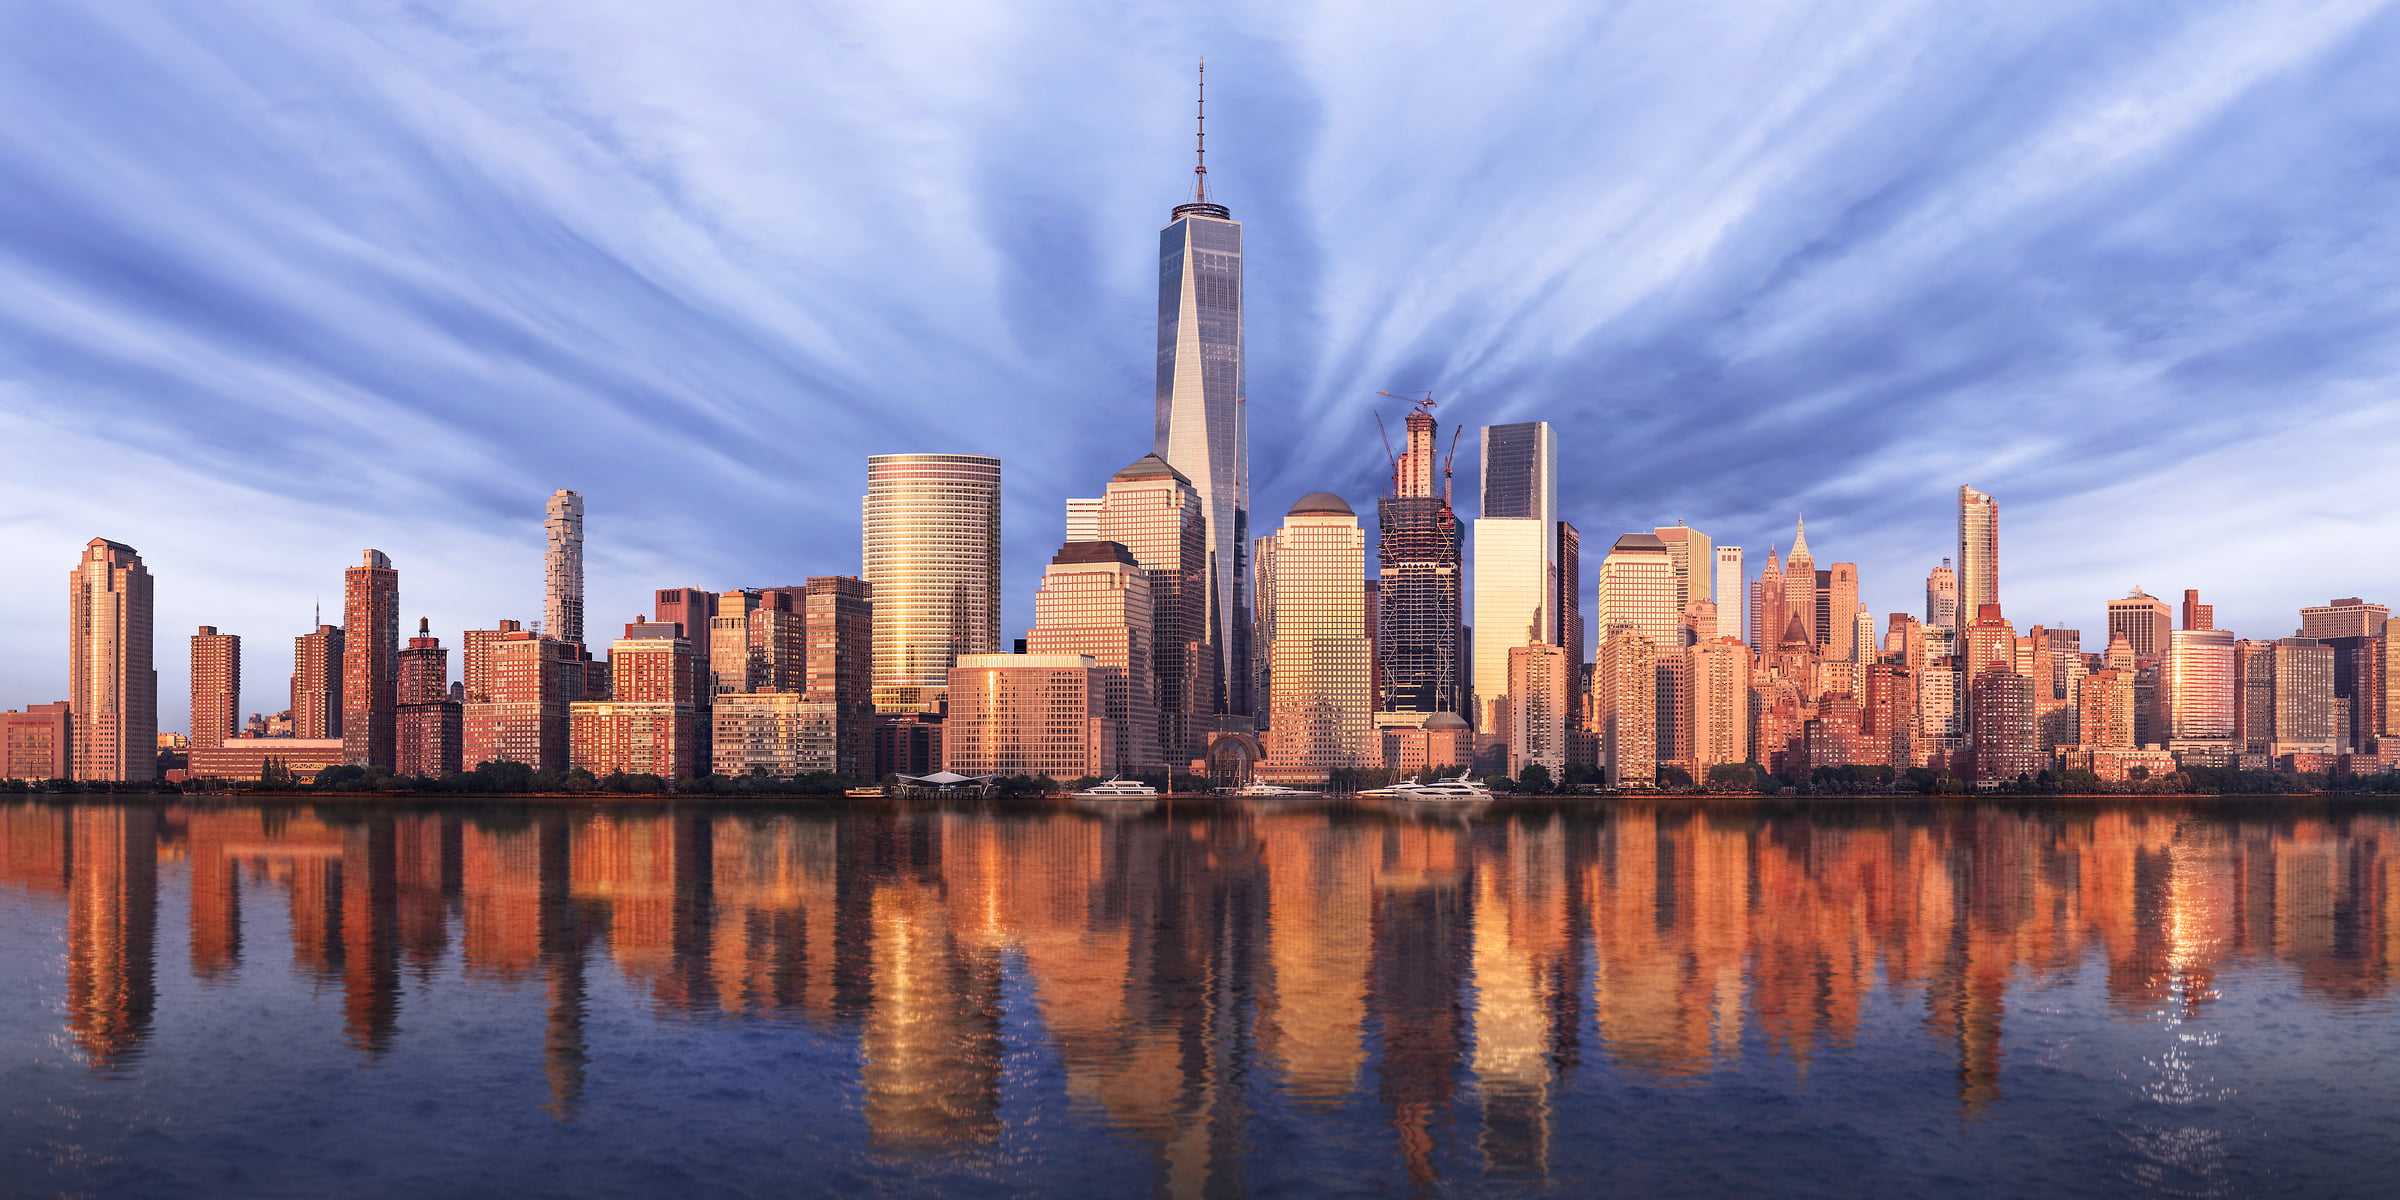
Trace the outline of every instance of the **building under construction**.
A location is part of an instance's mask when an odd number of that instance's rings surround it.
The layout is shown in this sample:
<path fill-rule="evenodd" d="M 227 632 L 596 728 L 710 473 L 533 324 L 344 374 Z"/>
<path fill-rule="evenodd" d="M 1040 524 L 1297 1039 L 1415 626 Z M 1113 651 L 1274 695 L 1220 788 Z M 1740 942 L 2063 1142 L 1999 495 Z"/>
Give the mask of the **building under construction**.
<path fill-rule="evenodd" d="M 1462 652 L 1462 529 L 1451 508 L 1448 455 L 1437 465 L 1434 402 L 1427 396 L 1406 417 L 1406 448 L 1392 456 L 1392 482 L 1377 506 L 1380 541 L 1380 581 L 1377 623 L 1378 706 L 1382 711 L 1467 713 Z"/>

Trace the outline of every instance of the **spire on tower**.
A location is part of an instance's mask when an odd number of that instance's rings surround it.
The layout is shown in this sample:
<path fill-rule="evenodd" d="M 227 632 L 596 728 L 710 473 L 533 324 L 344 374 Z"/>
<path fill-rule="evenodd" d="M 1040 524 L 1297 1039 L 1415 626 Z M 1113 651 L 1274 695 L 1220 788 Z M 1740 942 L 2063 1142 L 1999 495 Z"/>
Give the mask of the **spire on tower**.
<path fill-rule="evenodd" d="M 1206 203 L 1205 132 L 1205 57 L 1201 56 L 1198 63 L 1197 115 L 1196 201 Z"/>

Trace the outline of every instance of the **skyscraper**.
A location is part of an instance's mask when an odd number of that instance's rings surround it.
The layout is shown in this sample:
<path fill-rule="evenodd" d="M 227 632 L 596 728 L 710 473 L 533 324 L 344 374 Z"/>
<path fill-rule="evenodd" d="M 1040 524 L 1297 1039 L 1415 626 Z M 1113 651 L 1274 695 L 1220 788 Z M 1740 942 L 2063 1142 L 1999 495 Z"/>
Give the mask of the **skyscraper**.
<path fill-rule="evenodd" d="M 1604 630 L 1594 669 L 1590 713 L 1600 738 L 1606 781 L 1611 788 L 1654 788 L 1657 774 L 1656 644 L 1632 625 Z"/>
<path fill-rule="evenodd" d="M 1317 491 L 1295 503 L 1274 538 L 1274 636 L 1267 650 L 1271 660 L 1271 733 L 1260 777 L 1311 782 L 1326 780 L 1333 769 L 1363 767 L 1381 756 L 1371 741 L 1374 704 L 1364 610 L 1364 537 L 1353 510 L 1339 496 Z"/>
<path fill-rule="evenodd" d="M 1153 453 L 1115 473 L 1089 524 L 1092 536 L 1079 540 L 1115 542 L 1127 549 L 1147 575 L 1153 624 L 1149 637 L 1158 722 L 1157 744 L 1165 762 L 1178 770 L 1203 753 L 1217 703 L 1220 657 L 1208 639 L 1210 582 L 1206 517 L 1197 491 L 1183 474 Z"/>
<path fill-rule="evenodd" d="M 1668 544 L 1652 533 L 1630 533 L 1619 538 L 1601 565 L 1597 587 L 1598 623 L 1603 637 L 1628 627 L 1648 637 L 1662 654 L 1683 648 L 1676 601 L 1677 581 L 1673 573 Z"/>
<path fill-rule="evenodd" d="M 613 692 L 608 700 L 581 700 L 568 705 L 568 763 L 602 777 L 617 773 L 654 775 L 667 779 L 688 777 L 701 771 L 690 642 L 676 622 L 635 620 L 624 627 L 624 636 L 611 644 L 609 656 Z M 772 774 L 791 774 L 807 768 L 777 769 L 787 764 L 770 764 Z M 748 774 L 748 764 L 726 774 Z"/>
<path fill-rule="evenodd" d="M 1958 496 L 1958 614 L 1961 625 L 1973 619 L 1984 604 L 1998 603 L 1998 521 L 1996 500 L 1968 486 L 1961 486 Z"/>
<path fill-rule="evenodd" d="M 1579 683 L 1575 660 L 1561 647 L 1540 642 L 1509 649 L 1510 727 L 1506 738 L 1509 749 L 1508 772 L 1513 778 L 1532 765 L 1543 765 L 1555 780 L 1566 762 L 1570 690 Z"/>
<path fill-rule="evenodd" d="M 878 712 L 907 713 L 932 707 L 946 689 L 948 669 L 959 654 L 991 652 L 999 647 L 1001 462 L 984 455 L 896 454 L 869 458 L 867 495 L 863 499 L 864 578 L 874 592 L 874 693 Z"/>
<path fill-rule="evenodd" d="M 295 638 L 295 669 L 291 678 L 290 703 L 293 715 L 293 736 L 302 739 L 322 740 L 342 737 L 343 664 L 347 653 L 344 630 L 338 626 L 319 624 L 312 633 Z"/>
<path fill-rule="evenodd" d="M 544 632 L 553 639 L 581 646 L 584 642 L 583 554 L 584 510 L 582 497 L 575 491 L 559 489 L 548 500 L 545 522 L 546 542 Z"/>
<path fill-rule="evenodd" d="M 807 700 L 834 705 L 835 746 L 833 771 L 855 777 L 868 777 L 872 764 L 872 648 L 874 609 L 872 589 L 859 577 L 812 576 L 806 582 L 804 621 Z"/>
<path fill-rule="evenodd" d="M 146 781 L 157 778 L 157 679 L 153 664 L 153 582 L 136 549 L 101 538 L 91 539 L 70 579 L 69 614 L 70 691 L 74 780 Z"/>
<path fill-rule="evenodd" d="M 1926 596 L 1924 623 L 1929 626 L 1955 628 L 1960 624 L 1958 583 L 1949 558 L 1945 557 L 1940 565 L 1930 571 L 1925 584 Z"/>
<path fill-rule="evenodd" d="M 2172 631 L 2163 685 L 2167 690 L 2168 738 L 2175 749 L 2193 748 L 2191 743 L 2220 744 L 2232 750 L 2235 731 L 2235 637 L 2232 632 L 2203 626 Z"/>
<path fill-rule="evenodd" d="M 1505 738 L 1505 730 L 1494 709 L 1506 696 L 1509 648 L 1520 645 L 1556 641 L 1557 516 L 1555 447 L 1548 422 L 1483 426 L 1481 441 L 1481 509 L 1474 525 L 1473 678 L 1476 729 L 1488 745 Z"/>
<path fill-rule="evenodd" d="M 1716 568 L 1714 545 L 1709 536 L 1679 523 L 1677 525 L 1656 527 L 1652 532 L 1666 545 L 1675 581 L 1675 606 L 1678 614 L 1688 611 L 1696 600 L 1716 598 L 1712 590 L 1712 573 Z"/>
<path fill-rule="evenodd" d="M 1795 541 L 1784 562 L 1782 627 L 1772 632 L 1788 641 L 1788 631 L 1796 621 L 1803 633 L 1806 644 L 1813 649 L 1822 644 L 1818 620 L 1819 574 L 1805 538 L 1805 518 L 1798 520 Z"/>
<path fill-rule="evenodd" d="M 2163 601 L 2146 593 L 2137 585 L 2127 597 L 2109 601 L 2107 607 L 2107 623 L 2112 638 L 2121 633 L 2134 653 L 2137 664 L 2147 665 L 2161 661 L 2170 648 L 2169 635 L 2173 629 L 2173 617 L 2170 609 Z"/>
<path fill-rule="evenodd" d="M 1225 206 L 1207 200 L 1203 139 L 1193 201 L 1175 207 L 1159 241 L 1159 291 L 1153 451 L 1185 475 L 1197 492 L 1205 520 L 1212 601 L 1206 639 L 1218 649 L 1222 712 L 1251 713 L 1250 681 L 1249 523 L 1244 316 L 1243 229 Z"/>
<path fill-rule="evenodd" d="M 2297 636 L 2323 640 L 2346 637 L 2374 637 L 2379 635 L 2390 616 L 2390 609 L 2386 605 L 2367 603 L 2358 597 L 2333 599 L 2326 605 L 2304 607 L 2300 610 L 2301 624 Z"/>
<path fill-rule="evenodd" d="M 1716 636 L 1741 640 L 1744 636 L 1744 564 L 1742 547 L 1720 545 L 1715 548 L 1715 595 L 1717 606 Z"/>
<path fill-rule="evenodd" d="M 2214 628 L 2213 615 L 2213 605 L 2200 603 L 2198 589 L 2185 589 L 2182 605 L 2182 619 L 2184 629 L 2201 630 Z"/>
<path fill-rule="evenodd" d="M 449 694 L 448 652 L 430 632 L 428 620 L 421 618 L 418 632 L 398 654 L 395 774 L 436 778 L 463 769 L 463 706 Z"/>
<path fill-rule="evenodd" d="M 191 640 L 191 692 L 190 729 L 191 745 L 196 748 L 213 748 L 237 733 L 240 725 L 241 643 L 238 635 L 220 634 L 214 626 L 200 626 Z"/>
<path fill-rule="evenodd" d="M 1109 540 L 1066 544 L 1050 562 L 1035 600 L 1035 624 L 1027 635 L 1027 652 L 1038 655 L 1081 655 L 1091 658 L 1099 679 L 1098 735 L 1112 742 L 1110 757 L 1125 771 L 1154 771 L 1161 767 L 1152 654 L 1153 616 L 1149 577 L 1125 547 Z M 1189 755 L 1175 765 L 1188 764 Z"/>
<path fill-rule="evenodd" d="M 1389 492 L 1378 500 L 1380 583 L 1377 648 L 1382 688 L 1377 707 L 1383 711 L 1464 713 L 1464 681 L 1460 679 L 1462 622 L 1462 530 L 1451 507 L 1446 481 L 1436 490 L 1437 423 L 1430 412 L 1421 406 L 1406 417 L 1406 448 L 1394 459 Z"/>
<path fill-rule="evenodd" d="M 1836 660 L 1872 660 L 1872 652 L 1862 655 L 1857 652 L 1856 631 L 1857 619 L 1861 614 L 1858 569 L 1856 563 L 1836 562 L 1828 570 L 1829 587 L 1820 598 L 1820 606 L 1826 614 L 1825 634 L 1821 641 L 1829 658 Z"/>
<path fill-rule="evenodd" d="M 710 622 L 716 614 L 716 593 L 702 588 L 668 588 L 655 590 L 653 616 L 656 621 L 676 623 L 682 627 L 682 635 L 691 646 L 695 705 L 703 710 L 708 706 L 710 693 Z"/>
<path fill-rule="evenodd" d="M 392 771 L 396 765 L 397 659 L 399 648 L 397 573 L 387 556 L 377 549 L 363 550 L 361 565 L 345 570 L 345 659 L 343 671 L 343 722 L 344 758 L 347 764 Z"/>

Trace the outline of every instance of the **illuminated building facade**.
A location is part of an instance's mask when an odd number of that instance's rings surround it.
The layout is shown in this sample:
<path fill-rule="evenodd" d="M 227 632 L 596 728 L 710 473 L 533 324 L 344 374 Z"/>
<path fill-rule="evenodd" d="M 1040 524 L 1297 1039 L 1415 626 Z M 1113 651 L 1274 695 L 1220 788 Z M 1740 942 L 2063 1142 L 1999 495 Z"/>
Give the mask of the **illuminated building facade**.
<path fill-rule="evenodd" d="M 636 621 L 624 626 L 624 636 L 610 645 L 613 695 L 606 701 L 584 700 L 569 704 L 569 765 L 602 777 L 617 773 L 675 779 L 696 775 L 702 766 L 691 645 L 675 621 Z"/>
<path fill-rule="evenodd" d="M 545 600 L 543 632 L 552 639 L 580 646 L 584 644 L 584 504 L 579 493 L 562 488 L 551 495 L 545 509 Z"/>
<path fill-rule="evenodd" d="M 1751 653 L 1738 638 L 1723 636 L 1697 643 L 1683 652 L 1689 662 L 1687 696 L 1690 709 L 1690 770 L 1696 783 L 1706 784 L 1708 768 L 1719 764 L 1744 762 L 1748 756 L 1750 715 L 1749 688 Z"/>
<path fill-rule="evenodd" d="M 1945 557 L 1940 565 L 1930 571 L 1925 584 L 1926 598 L 1923 622 L 1928 626 L 1955 627 L 1959 622 L 1959 595 L 1957 579 L 1949 558 Z"/>
<path fill-rule="evenodd" d="M 2087 675 L 2082 679 L 2077 696 L 2079 745 L 2096 749 L 2131 749 L 2138 745 L 2134 706 L 2133 677 L 2129 670 L 2105 669 Z"/>
<path fill-rule="evenodd" d="M 2199 748 L 2193 744 L 2222 744 L 2230 749 L 2235 737 L 2235 637 L 2231 631 L 2200 627 L 2171 631 L 2164 683 L 2169 717 L 2168 742 L 2176 749 Z"/>
<path fill-rule="evenodd" d="M 1574 661 L 1563 647 L 1540 643 L 1510 648 L 1509 687 L 1508 774 L 1515 779 L 1530 765 L 1542 765 L 1555 781 L 1568 759 L 1570 692 L 1577 681 Z"/>
<path fill-rule="evenodd" d="M 850 576 L 814 576 L 807 579 L 803 605 L 806 671 L 804 688 L 810 701 L 833 705 L 835 729 L 835 772 L 860 778 L 871 774 L 874 715 L 872 688 L 873 592 L 865 580 Z"/>
<path fill-rule="evenodd" d="M 291 679 L 290 700 L 293 717 L 293 736 L 303 738 L 340 738 L 342 734 L 342 684 L 346 645 L 344 630 L 338 626 L 319 624 L 312 633 L 295 638 L 295 669 Z"/>
<path fill-rule="evenodd" d="M 2004 783 L 2033 776 L 2046 768 L 2036 738 L 2031 681 L 2009 669 L 1996 667 L 1976 673 L 1969 684 L 1972 777 L 1978 785 Z"/>
<path fill-rule="evenodd" d="M 93 537 L 69 578 L 69 701 L 73 717 L 72 776 L 75 780 L 145 781 L 157 778 L 157 678 L 153 663 L 153 580 L 133 547 Z"/>
<path fill-rule="evenodd" d="M 1717 626 L 1713 636 L 1741 640 L 1745 635 L 1745 577 L 1743 548 L 1739 546 L 1720 545 L 1715 548 L 1715 593 Z"/>
<path fill-rule="evenodd" d="M 539 771 L 556 772 L 567 769 L 570 691 L 582 667 L 575 648 L 519 628 L 487 641 L 489 681 L 486 701 L 469 700 L 464 707 L 463 763 L 470 769 L 486 761 L 514 761 Z"/>
<path fill-rule="evenodd" d="M 1027 635 L 1027 650 L 1034 655 L 1080 655 L 1092 659 L 1102 705 L 1096 715 L 1109 755 L 1121 771 L 1150 772 L 1167 765 L 1160 753 L 1151 639 L 1154 619 L 1149 576 L 1126 547 L 1110 540 L 1067 544 L 1050 561 L 1035 599 L 1035 624 Z M 1189 755 L 1173 765 L 1188 765 Z"/>
<path fill-rule="evenodd" d="M 1045 776 L 1061 782 L 1087 776 L 1112 776 L 1127 767 L 1114 758 L 1112 739 L 1103 735 L 1103 681 L 1092 658 L 1078 654 L 963 654 L 947 674 L 948 714 L 941 728 L 943 769 L 962 775 Z"/>
<path fill-rule="evenodd" d="M 345 634 L 342 703 L 342 732 L 349 764 L 389 772 L 396 766 L 397 673 L 399 642 L 398 574 L 383 551 L 365 549 L 360 565 L 345 570 Z"/>
<path fill-rule="evenodd" d="M 463 704 L 450 698 L 448 653 L 430 633 L 428 620 L 421 618 L 418 633 L 397 656 L 396 774 L 437 778 L 462 769 L 463 741 Z"/>
<path fill-rule="evenodd" d="M 1607 785 L 1612 788 L 1654 788 L 1657 764 L 1656 664 L 1658 649 L 1653 640 L 1632 626 L 1621 626 L 1604 631 L 1595 665 L 1590 713 L 1600 740 L 1600 749 Z"/>
<path fill-rule="evenodd" d="M 2135 587 L 2128 596 L 2110 601 L 2107 606 L 2108 628 L 2112 639 L 2121 634 L 2134 656 L 2137 666 L 2160 663 L 2170 650 L 2170 634 L 2173 629 L 2173 614 L 2167 603 Z"/>
<path fill-rule="evenodd" d="M 1376 649 L 1380 682 L 1378 711 L 1465 713 L 1465 681 L 1462 677 L 1462 531 L 1445 488 L 1436 487 L 1437 422 L 1422 409 L 1408 414 L 1406 449 L 1395 458 L 1389 492 L 1377 500 L 1379 579 Z"/>
<path fill-rule="evenodd" d="M 46 704 L 28 705 L 25 709 L 0 711 L 0 780 L 39 782 L 72 777 L 72 719 L 70 702 L 60 701 Z"/>
<path fill-rule="evenodd" d="M 237 734 L 240 728 L 241 644 L 239 636 L 219 633 L 215 626 L 200 626 L 190 642 L 190 737 L 192 747 L 214 746 Z"/>
<path fill-rule="evenodd" d="M 896 454 L 870 457 L 863 509 L 863 577 L 874 593 L 873 694 L 878 712 L 901 713 L 936 707 L 949 670 L 959 654 L 986 654 L 999 647 L 1001 461 L 993 456 L 950 454 Z"/>
<path fill-rule="evenodd" d="M 1234 714 L 1252 713 L 1249 572 L 1244 556 L 1250 544 L 1244 309 L 1244 233 L 1226 207 L 1206 201 L 1204 186 L 1193 202 L 1177 206 L 1159 236 L 1159 280 L 1153 452 L 1180 472 L 1194 487 L 1204 516 L 1211 606 L 1203 639 L 1214 645 L 1220 660 L 1215 674 L 1225 692 L 1217 709 Z"/>
<path fill-rule="evenodd" d="M 1620 537 L 1602 562 L 1597 585 L 1597 623 L 1604 637 L 1626 627 L 1650 639 L 1661 654 L 1683 648 L 1677 600 L 1678 585 L 1667 544 L 1654 534 L 1634 533 Z"/>
<path fill-rule="evenodd" d="M 1494 709 L 1506 696 L 1509 649 L 1515 646 L 1558 641 L 1556 449 L 1548 422 L 1483 426 L 1481 440 L 1481 508 L 1473 528 L 1472 683 L 1475 712 L 1469 715 L 1480 736 L 1495 749 L 1505 737 L 1504 723 Z"/>
<path fill-rule="evenodd" d="M 2305 607 L 2300 610 L 2301 622 L 2297 635 L 2322 641 L 2348 637 L 2374 638 L 2381 635 L 2391 614 L 2386 605 L 2368 603 L 2356 597 L 2333 599 L 2326 605 Z"/>
<path fill-rule="evenodd" d="M 1983 605 L 1999 603 L 1998 507 L 1995 498 L 1963 485 L 1958 492 L 1958 542 L 1957 553 L 1958 621 L 1968 621 L 1981 611 Z"/>
<path fill-rule="evenodd" d="M 1217 703 L 1221 655 L 1210 638 L 1210 580 L 1206 511 L 1199 492 L 1183 474 L 1153 453 L 1116 472 L 1094 511 L 1090 536 L 1068 542 L 1113 542 L 1125 548 L 1147 577 L 1151 613 L 1149 674 L 1155 688 L 1156 740 L 1162 760 L 1179 768 L 1203 754 Z"/>
<path fill-rule="evenodd" d="M 1350 506 L 1338 496 L 1318 491 L 1298 500 L 1273 538 L 1273 641 L 1266 647 L 1270 661 L 1270 737 L 1260 779 L 1322 782 L 1333 769 L 1363 767 L 1380 758 L 1371 742 L 1374 705 L 1371 649 L 1367 641 L 1364 590 L 1364 534 Z"/>

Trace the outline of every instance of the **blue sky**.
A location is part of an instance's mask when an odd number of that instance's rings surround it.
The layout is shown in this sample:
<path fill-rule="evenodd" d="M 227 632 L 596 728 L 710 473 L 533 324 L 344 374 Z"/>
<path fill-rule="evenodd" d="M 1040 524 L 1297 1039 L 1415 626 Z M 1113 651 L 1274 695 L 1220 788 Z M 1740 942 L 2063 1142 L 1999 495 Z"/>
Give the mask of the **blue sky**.
<path fill-rule="evenodd" d="M 188 632 L 206 622 L 246 636 L 246 709 L 283 708 L 291 644 L 364 546 L 387 550 L 402 573 L 403 612 L 441 633 L 539 614 L 541 501 L 561 485 L 587 496 L 591 625 L 605 634 L 664 586 L 749 587 L 854 571 L 866 454 L 957 450 L 1006 459 L 1007 635 L 1021 633 L 1061 506 L 1149 448 L 1155 230 L 1189 189 L 1191 59 L 1210 57 L 1212 193 L 1246 223 L 1255 507 L 1263 524 L 1320 487 L 1368 507 L 1383 474 L 1375 391 L 1434 390 L 1445 424 L 1550 419 L 1560 430 L 1566 510 L 1596 557 L 1618 533 L 1682 519 L 1761 558 L 1805 511 L 1818 561 L 1856 560 L 1874 610 L 1918 609 L 1924 571 L 1952 550 L 1954 489 L 1969 482 L 2002 500 L 2002 596 L 2013 619 L 2096 628 L 2109 596 L 2195 587 L 2245 636 L 2289 633 L 2297 606 L 2347 594 L 2392 602 L 2400 325 L 2400 6 L 2386 3 L 1748 3 L 823 5 L 577 0 L 0 4 L 0 707 L 64 696 L 64 574 L 94 534 L 139 547 L 158 578 L 162 729 L 183 726 Z"/>

